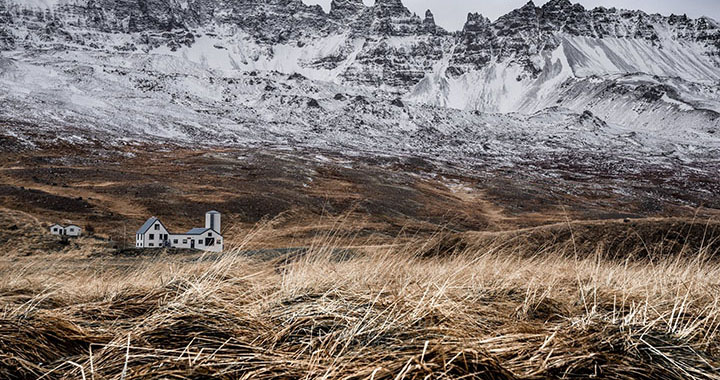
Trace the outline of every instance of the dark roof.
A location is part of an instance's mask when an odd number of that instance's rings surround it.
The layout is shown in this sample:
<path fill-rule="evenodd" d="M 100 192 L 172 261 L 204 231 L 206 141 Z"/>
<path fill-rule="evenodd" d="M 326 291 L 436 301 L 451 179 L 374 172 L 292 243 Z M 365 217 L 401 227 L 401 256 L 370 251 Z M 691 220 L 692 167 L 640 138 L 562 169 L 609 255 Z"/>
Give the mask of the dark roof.
<path fill-rule="evenodd" d="M 194 228 L 185 233 L 185 235 L 200 235 L 208 231 L 212 231 L 218 235 L 218 236 L 222 236 L 222 234 L 211 228 Z"/>
<path fill-rule="evenodd" d="M 159 219 L 155 217 L 151 217 L 143 224 L 137 232 L 137 234 L 144 234 L 155 222 L 159 220 Z"/>

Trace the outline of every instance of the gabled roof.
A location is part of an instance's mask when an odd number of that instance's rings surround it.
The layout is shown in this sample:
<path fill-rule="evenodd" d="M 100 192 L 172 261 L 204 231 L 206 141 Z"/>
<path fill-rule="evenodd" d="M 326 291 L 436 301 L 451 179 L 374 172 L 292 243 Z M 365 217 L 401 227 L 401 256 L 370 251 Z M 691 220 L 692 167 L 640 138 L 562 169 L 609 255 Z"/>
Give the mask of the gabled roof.
<path fill-rule="evenodd" d="M 80 226 L 73 224 L 69 224 L 71 225 L 66 226 L 66 228 L 71 227 L 76 227 L 80 228 Z"/>
<path fill-rule="evenodd" d="M 209 211 L 205 214 L 220 214 L 220 212 L 213 210 Z"/>
<path fill-rule="evenodd" d="M 57 227 L 65 228 L 61 225 L 59 224 L 53 224 L 49 226 L 51 227 L 50 228 L 58 226 Z"/>
<path fill-rule="evenodd" d="M 153 224 L 158 221 L 159 221 L 159 219 L 155 217 L 151 217 L 143 224 L 137 232 L 137 234 L 143 234 L 148 231 Z"/>
<path fill-rule="evenodd" d="M 216 233 L 218 235 L 222 235 L 213 229 L 209 228 L 194 228 L 185 233 L 187 234 L 185 235 L 200 235 L 208 231 L 212 231 Z"/>

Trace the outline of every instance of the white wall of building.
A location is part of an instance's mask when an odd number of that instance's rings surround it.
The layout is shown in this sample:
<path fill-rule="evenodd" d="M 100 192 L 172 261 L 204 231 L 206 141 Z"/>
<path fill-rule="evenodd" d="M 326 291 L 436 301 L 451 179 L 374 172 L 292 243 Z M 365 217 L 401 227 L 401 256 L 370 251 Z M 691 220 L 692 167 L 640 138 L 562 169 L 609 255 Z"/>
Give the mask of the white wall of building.
<path fill-rule="evenodd" d="M 164 247 L 169 240 L 169 234 L 167 230 L 161 222 L 157 219 L 144 234 L 136 234 L 136 247 L 143 248 L 159 248 Z"/>
<path fill-rule="evenodd" d="M 155 220 L 151 226 L 143 233 L 136 233 L 136 248 L 155 248 L 170 247 L 184 249 L 195 249 L 213 252 L 222 252 L 224 248 L 224 238 L 217 229 L 211 229 L 207 227 L 204 229 L 200 228 L 194 229 L 184 234 L 170 234 L 163 224 L 159 220 Z M 206 225 L 211 225 L 220 227 L 220 214 L 217 212 L 208 212 L 205 219 Z"/>
<path fill-rule="evenodd" d="M 66 227 L 65 228 L 65 235 L 73 237 L 81 236 L 82 230 L 79 226 L 71 225 Z"/>
<path fill-rule="evenodd" d="M 214 252 L 222 252 L 224 243 L 222 235 L 212 230 L 208 230 L 200 234 L 174 234 L 170 236 L 170 244 L 172 248 L 195 249 Z"/>

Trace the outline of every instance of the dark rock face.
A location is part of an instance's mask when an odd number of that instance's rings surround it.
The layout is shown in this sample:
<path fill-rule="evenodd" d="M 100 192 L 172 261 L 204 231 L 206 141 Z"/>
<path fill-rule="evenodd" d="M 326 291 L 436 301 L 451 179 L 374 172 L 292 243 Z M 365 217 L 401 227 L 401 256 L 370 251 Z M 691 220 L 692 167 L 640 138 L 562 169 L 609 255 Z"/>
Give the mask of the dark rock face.
<path fill-rule="evenodd" d="M 497 39 L 489 19 L 478 13 L 469 13 L 463 29 L 459 36 L 460 41 L 453 57 L 453 61 L 454 67 L 451 73 L 460 74 L 466 71 L 462 66 L 473 67 L 480 67 L 489 62 L 492 58 L 493 52 L 492 47 L 496 42 Z"/>
<path fill-rule="evenodd" d="M 465 26 L 459 34 L 459 48 L 453 58 L 453 71 L 459 73 L 484 66 L 491 59 L 513 59 L 526 66 L 530 73 L 534 71 L 533 64 L 524 58 L 545 50 L 553 50 L 559 45 L 558 35 L 582 36 L 601 39 L 607 37 L 641 39 L 657 44 L 659 40 L 659 33 L 655 25 L 668 25 L 675 39 L 704 43 L 717 51 L 720 46 L 720 26 L 715 22 L 706 18 L 693 20 L 685 16 L 672 16 L 648 15 L 641 11 L 632 11 L 601 8 L 586 10 L 581 4 L 574 4 L 567 0 L 551 0 L 541 7 L 536 7 L 532 1 L 500 18 L 493 23 L 478 14 L 469 14 Z"/>
<path fill-rule="evenodd" d="M 446 31 L 436 25 L 435 22 L 433 13 L 428 9 L 425 13 L 425 17 L 423 21 L 424 30 L 426 33 L 437 34 L 442 34 Z"/>
<path fill-rule="evenodd" d="M 356 17 L 363 12 L 366 8 L 362 0 L 333 0 L 331 3 L 330 13 L 329 14 L 332 18 L 337 19 L 344 20 L 349 18 Z"/>
<path fill-rule="evenodd" d="M 375 15 L 379 18 L 386 18 L 390 17 L 399 18 L 404 18 L 411 17 L 412 13 L 402 4 L 401 0 L 377 0 L 373 7 Z"/>
<path fill-rule="evenodd" d="M 536 76 L 540 71 L 535 55 L 556 49 L 564 36 L 581 36 L 599 39 L 608 38 L 643 39 L 662 48 L 661 33 L 670 33 L 675 40 L 698 42 L 711 48 L 708 53 L 717 55 L 720 50 L 720 26 L 709 18 L 691 19 L 686 16 L 649 15 L 642 12 L 600 8 L 589 10 L 568 0 L 552 0 L 538 8 L 532 1 L 492 22 L 478 13 L 470 13 L 462 30 L 451 34 L 436 25 L 432 12 L 428 9 L 422 18 L 408 10 L 400 0 L 377 0 L 373 6 L 365 6 L 362 0 L 333 0 L 327 14 L 318 6 L 308 6 L 301 0 L 72 0 L 52 9 L 42 10 L 22 5 L 22 0 L 0 0 L 0 50 L 14 49 L 20 44 L 44 43 L 48 47 L 71 43 L 89 48 L 126 51 L 149 51 L 162 45 L 174 49 L 195 44 L 198 37 L 217 27 L 239 35 L 249 35 L 255 43 L 271 55 L 278 44 L 301 47 L 330 35 L 347 35 L 354 39 L 365 41 L 358 52 L 353 40 L 346 42 L 333 55 L 306 59 L 302 64 L 308 67 L 334 70 L 351 57 L 356 61 L 339 75 L 347 81 L 375 86 L 386 85 L 406 89 L 415 85 L 446 55 L 451 53 L 447 74 L 456 75 L 483 68 L 492 61 L 511 61 L 524 68 L 527 75 Z M 121 46 L 108 46 L 96 33 L 127 33 L 132 40 Z M 15 31 L 20 24 L 29 26 L 32 36 L 23 37 Z"/>

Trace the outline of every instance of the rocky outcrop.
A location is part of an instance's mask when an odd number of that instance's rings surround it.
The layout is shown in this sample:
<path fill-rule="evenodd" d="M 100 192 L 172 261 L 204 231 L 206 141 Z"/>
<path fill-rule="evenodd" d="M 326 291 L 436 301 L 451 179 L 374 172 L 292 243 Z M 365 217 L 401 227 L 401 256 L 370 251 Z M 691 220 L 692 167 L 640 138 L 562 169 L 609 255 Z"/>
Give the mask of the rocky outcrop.
<path fill-rule="evenodd" d="M 547 74 L 548 55 L 563 44 L 576 63 L 592 60 L 575 46 L 568 45 L 566 41 L 575 38 L 589 38 L 600 50 L 606 40 L 617 39 L 648 43 L 660 52 L 666 44 L 689 43 L 702 45 L 702 53 L 711 58 L 711 64 L 720 64 L 720 26 L 709 18 L 692 19 L 685 16 L 663 16 L 602 7 L 589 10 L 568 0 L 551 0 L 539 8 L 532 1 L 492 22 L 478 13 L 470 13 L 461 32 L 448 33 L 437 25 L 430 9 L 421 17 L 413 13 L 399 0 L 377 0 L 373 6 L 366 6 L 362 0 L 332 0 L 328 14 L 318 6 L 308 6 L 300 0 L 64 0 L 55 8 L 41 9 L 29 7 L 19 0 L 0 0 L 0 49 L 56 49 L 75 48 L 110 51 L 152 51 L 160 47 L 168 47 L 173 50 L 195 47 L 199 38 L 211 37 L 218 49 L 238 48 L 228 52 L 231 67 L 248 67 L 254 63 L 290 59 L 294 62 L 274 65 L 294 70 L 325 70 L 345 82 L 392 89 L 399 94 L 407 92 L 442 65 L 442 74 L 452 78 L 483 70 L 496 62 L 523 68 L 511 79 L 538 78 Z M 636 72 L 636 65 L 622 63 L 627 58 L 616 54 L 610 57 L 617 62 L 607 72 Z M 703 67 L 693 70 L 696 77 L 712 73 L 713 69 Z M 671 70 L 662 69 L 657 75 L 672 74 Z M 288 49 L 294 49 L 291 57 L 283 56 Z M 221 59 L 226 55 L 203 52 Z M 677 59 L 684 64 L 696 59 Z M 330 46 L 323 48 L 326 38 Z"/>
<path fill-rule="evenodd" d="M 355 18 L 365 11 L 366 7 L 362 0 L 332 0 L 330 7 L 329 15 L 334 19 L 341 20 L 346 20 Z"/>

